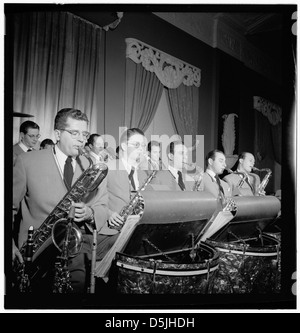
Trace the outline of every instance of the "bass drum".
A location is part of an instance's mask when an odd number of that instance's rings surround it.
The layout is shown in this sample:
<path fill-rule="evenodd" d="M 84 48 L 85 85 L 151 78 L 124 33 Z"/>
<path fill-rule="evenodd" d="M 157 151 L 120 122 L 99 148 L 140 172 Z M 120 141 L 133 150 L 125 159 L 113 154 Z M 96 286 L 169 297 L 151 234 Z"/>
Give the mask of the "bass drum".
<path fill-rule="evenodd" d="M 117 277 L 117 292 L 124 294 L 207 294 L 212 292 L 213 281 L 219 265 L 219 256 L 217 251 L 211 246 L 202 242 L 193 254 L 190 249 L 174 251 L 167 254 L 170 261 L 166 260 L 166 255 L 160 257 L 154 256 L 146 260 L 141 258 L 119 253 L 116 254 L 115 265 L 115 269 Z"/>
<path fill-rule="evenodd" d="M 281 288 L 281 274 L 279 262 L 280 256 L 280 242 L 275 238 L 268 235 L 262 234 L 262 236 L 247 240 L 237 242 L 219 242 L 208 238 L 206 242 L 218 250 L 220 256 L 219 269 L 216 275 L 212 292 L 216 294 L 233 294 L 231 293 L 242 294 L 250 293 L 254 294 L 279 293 Z"/>

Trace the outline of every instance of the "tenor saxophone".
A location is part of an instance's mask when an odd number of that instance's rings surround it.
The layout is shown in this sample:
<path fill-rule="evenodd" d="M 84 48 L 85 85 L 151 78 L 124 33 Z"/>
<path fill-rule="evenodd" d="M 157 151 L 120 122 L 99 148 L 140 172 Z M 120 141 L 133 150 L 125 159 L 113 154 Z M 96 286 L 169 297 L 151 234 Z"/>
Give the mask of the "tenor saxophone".
<path fill-rule="evenodd" d="M 67 218 L 72 202 L 79 202 L 87 193 L 92 191 L 97 188 L 107 175 L 108 167 L 103 163 L 94 164 L 84 149 L 80 149 L 80 154 L 84 155 L 89 161 L 90 165 L 80 176 L 69 191 L 65 195 L 48 216 L 38 229 L 35 230 L 32 237 L 33 241 L 32 248 L 32 260 L 30 270 L 27 274 L 29 280 L 32 285 L 47 273 L 56 259 L 57 253 L 57 249 L 53 237 L 53 229 L 58 221 L 62 226 L 64 221 L 67 226 Z M 13 270 L 16 276 L 16 281 L 14 286 L 17 290 L 20 289 L 20 283 L 22 279 L 22 272 L 24 272 L 24 264 L 22 264 L 15 258 Z M 19 250 L 23 258 L 24 257 L 28 246 L 28 241 L 26 241 Z M 78 238 L 79 229 L 75 227 L 72 229 L 73 237 Z M 70 253 L 76 250 L 69 248 Z M 75 242 L 75 246 L 78 247 L 78 242 Z"/>
<path fill-rule="evenodd" d="M 138 214 L 143 210 L 142 205 L 143 201 L 142 197 L 141 192 L 144 191 L 147 186 L 152 180 L 155 176 L 158 171 L 159 170 L 153 170 L 147 178 L 143 185 L 140 188 L 131 199 L 128 204 L 123 207 L 119 213 L 120 216 L 123 217 L 123 221 L 124 221 L 123 225 L 119 226 L 110 226 L 110 228 L 115 229 L 120 231 L 121 230 L 129 215 L 132 215 L 133 213 Z"/>
<path fill-rule="evenodd" d="M 271 169 L 267 168 L 263 169 L 259 169 L 255 167 L 252 167 L 253 171 L 266 172 L 267 172 L 263 179 L 259 185 L 256 193 L 260 196 L 264 196 L 265 194 L 265 189 L 268 183 L 272 173 Z"/>

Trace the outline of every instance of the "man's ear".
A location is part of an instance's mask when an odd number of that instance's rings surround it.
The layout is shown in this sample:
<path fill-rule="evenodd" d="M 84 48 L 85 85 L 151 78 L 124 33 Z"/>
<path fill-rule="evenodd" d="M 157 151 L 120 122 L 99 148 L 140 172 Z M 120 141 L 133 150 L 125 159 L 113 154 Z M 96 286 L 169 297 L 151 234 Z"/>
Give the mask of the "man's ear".
<path fill-rule="evenodd" d="M 127 145 L 124 141 L 122 144 L 121 142 L 121 149 L 124 151 L 128 150 L 127 149 Z"/>
<path fill-rule="evenodd" d="M 61 133 L 60 130 L 56 129 L 54 131 L 55 138 L 57 142 L 60 141 L 60 137 Z"/>
<path fill-rule="evenodd" d="M 173 161 L 174 157 L 175 156 L 171 153 L 168 153 L 168 158 Z"/>
<path fill-rule="evenodd" d="M 24 138 L 25 134 L 22 132 L 20 132 L 20 140 L 22 141 Z"/>
<path fill-rule="evenodd" d="M 211 158 L 208 159 L 208 164 L 211 165 L 212 165 L 213 161 L 213 159 Z"/>

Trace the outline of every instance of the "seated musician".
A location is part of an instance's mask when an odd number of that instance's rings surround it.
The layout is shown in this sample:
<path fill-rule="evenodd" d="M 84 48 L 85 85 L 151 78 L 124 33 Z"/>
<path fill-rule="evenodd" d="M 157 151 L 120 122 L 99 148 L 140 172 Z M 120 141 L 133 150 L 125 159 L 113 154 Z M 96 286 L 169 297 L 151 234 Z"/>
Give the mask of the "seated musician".
<path fill-rule="evenodd" d="M 93 163 L 99 163 L 104 161 L 105 162 L 107 161 L 108 155 L 104 153 L 104 141 L 101 135 L 96 133 L 92 133 L 94 134 L 91 134 L 87 141 L 87 142 L 89 149 L 89 153 L 91 160 L 92 158 Z"/>
<path fill-rule="evenodd" d="M 188 152 L 187 148 L 182 141 L 178 140 L 179 141 L 172 141 L 167 148 L 168 165 L 161 170 L 156 174 L 155 180 L 158 184 L 166 186 L 169 190 L 176 191 L 192 191 L 194 187 L 195 180 L 192 176 L 187 173 L 187 168 Z"/>
<path fill-rule="evenodd" d="M 20 223 L 17 247 L 13 241 L 13 260 L 17 257 L 18 261 L 23 262 L 22 254 L 19 250 L 27 239 L 29 226 L 33 226 L 34 230 L 38 232 L 40 227 L 53 211 L 62 214 L 62 208 L 57 206 L 64 197 L 69 194 L 71 187 L 74 191 L 75 182 L 90 165 L 87 158 L 79 155 L 79 150 L 84 147 L 85 143 L 89 136 L 87 115 L 78 110 L 71 108 L 66 108 L 59 111 L 55 117 L 54 126 L 55 137 L 57 142 L 53 149 L 46 149 L 33 152 L 29 154 L 19 154 L 13 172 L 13 204 L 16 210 L 22 209 L 22 219 Z M 95 227 L 99 231 L 106 222 L 108 214 L 108 208 L 107 204 L 108 196 L 106 186 L 106 177 L 97 188 L 84 197 L 80 197 L 80 190 L 77 198 L 79 202 L 71 203 L 75 208 L 75 214 L 74 221 L 83 236 L 83 245 L 78 254 L 68 260 L 68 269 L 70 276 L 71 292 L 82 293 L 86 291 L 86 264 L 91 255 L 91 247 L 93 240 L 92 232 Z M 98 235 L 97 246 L 97 258 L 101 259 L 117 238 L 109 235 Z M 37 288 L 43 291 L 52 291 L 52 285 L 45 285 L 39 280 Z M 44 264 L 48 266 L 51 261 L 51 254 L 47 252 Z M 52 218 L 50 228 L 44 228 L 50 231 L 47 239 L 51 238 L 51 230 L 54 222 Z M 66 196 L 68 200 L 73 200 L 75 191 L 71 197 Z M 49 272 L 53 270 L 53 267 L 49 267 Z M 42 231 L 41 237 L 46 237 Z"/>
<path fill-rule="evenodd" d="M 260 177 L 256 174 L 251 172 L 253 168 L 255 163 L 255 159 L 252 153 L 246 152 L 242 152 L 238 157 L 236 164 L 232 168 L 233 173 L 227 175 L 222 179 L 227 182 L 231 188 L 233 196 L 254 196 L 257 192 L 260 182 Z"/>
<path fill-rule="evenodd" d="M 225 198 L 230 197 L 232 193 L 230 186 L 226 182 L 219 178 L 219 175 L 221 175 L 226 167 L 226 158 L 223 152 L 216 149 L 211 151 L 207 155 L 205 160 L 206 164 L 206 169 L 203 176 L 203 190 L 211 193 L 217 198 L 221 197 Z"/>
<path fill-rule="evenodd" d="M 124 222 L 123 218 L 119 213 L 121 212 L 122 208 L 129 204 L 132 195 L 143 186 L 147 178 L 147 173 L 139 168 L 140 163 L 144 160 L 144 156 L 146 153 L 147 141 L 142 130 L 136 128 L 132 128 L 126 130 L 121 136 L 120 141 L 119 158 L 112 160 L 107 163 L 109 169 L 107 177 L 108 202 L 109 212 L 109 216 L 107 224 L 101 231 L 112 234 L 118 233 L 118 229 L 122 226 Z M 131 219 L 138 219 L 139 217 L 130 216 Z"/>

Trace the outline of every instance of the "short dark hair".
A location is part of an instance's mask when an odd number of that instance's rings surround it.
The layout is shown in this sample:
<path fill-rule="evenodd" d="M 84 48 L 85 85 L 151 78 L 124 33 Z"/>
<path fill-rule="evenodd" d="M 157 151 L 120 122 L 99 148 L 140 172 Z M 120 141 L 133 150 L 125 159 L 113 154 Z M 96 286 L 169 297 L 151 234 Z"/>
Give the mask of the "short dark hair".
<path fill-rule="evenodd" d="M 81 111 L 77 109 L 71 108 L 65 108 L 58 111 L 58 112 L 55 118 L 54 125 L 54 129 L 61 129 L 65 128 L 68 118 L 72 118 L 78 120 L 84 121 L 88 124 L 89 122 L 86 114 Z"/>
<path fill-rule="evenodd" d="M 96 133 L 94 133 L 90 135 L 87 141 L 87 145 L 93 145 L 95 140 L 95 138 L 100 137 L 101 137 L 101 135 Z"/>
<path fill-rule="evenodd" d="M 181 140 L 177 140 L 175 141 L 171 141 L 167 148 L 167 153 L 173 154 L 174 155 L 175 146 L 180 144 L 183 145 L 184 145 L 183 141 Z"/>
<path fill-rule="evenodd" d="M 47 145 L 54 145 L 54 143 L 51 139 L 47 138 L 43 140 L 40 145 L 40 148 L 43 148 Z"/>
<path fill-rule="evenodd" d="M 39 125 L 32 121 L 29 120 L 24 122 L 20 125 L 20 133 L 28 134 L 27 133 L 29 128 L 38 129 L 38 130 L 40 129 Z"/>
<path fill-rule="evenodd" d="M 207 168 L 208 164 L 208 161 L 210 158 L 214 160 L 216 155 L 216 153 L 220 153 L 224 155 L 225 155 L 223 151 L 216 149 L 215 149 L 211 151 L 206 155 L 205 162 Z"/>
<path fill-rule="evenodd" d="M 138 128 L 132 128 L 125 130 L 122 134 L 120 138 L 120 144 L 125 142 L 127 143 L 129 141 L 130 137 L 131 137 L 136 134 L 141 134 L 139 135 L 145 136 L 144 132 Z"/>
<path fill-rule="evenodd" d="M 151 141 L 148 143 L 147 149 L 150 153 L 152 148 L 154 146 L 156 146 L 161 147 L 160 143 L 157 141 L 153 141 L 155 140 Z"/>

